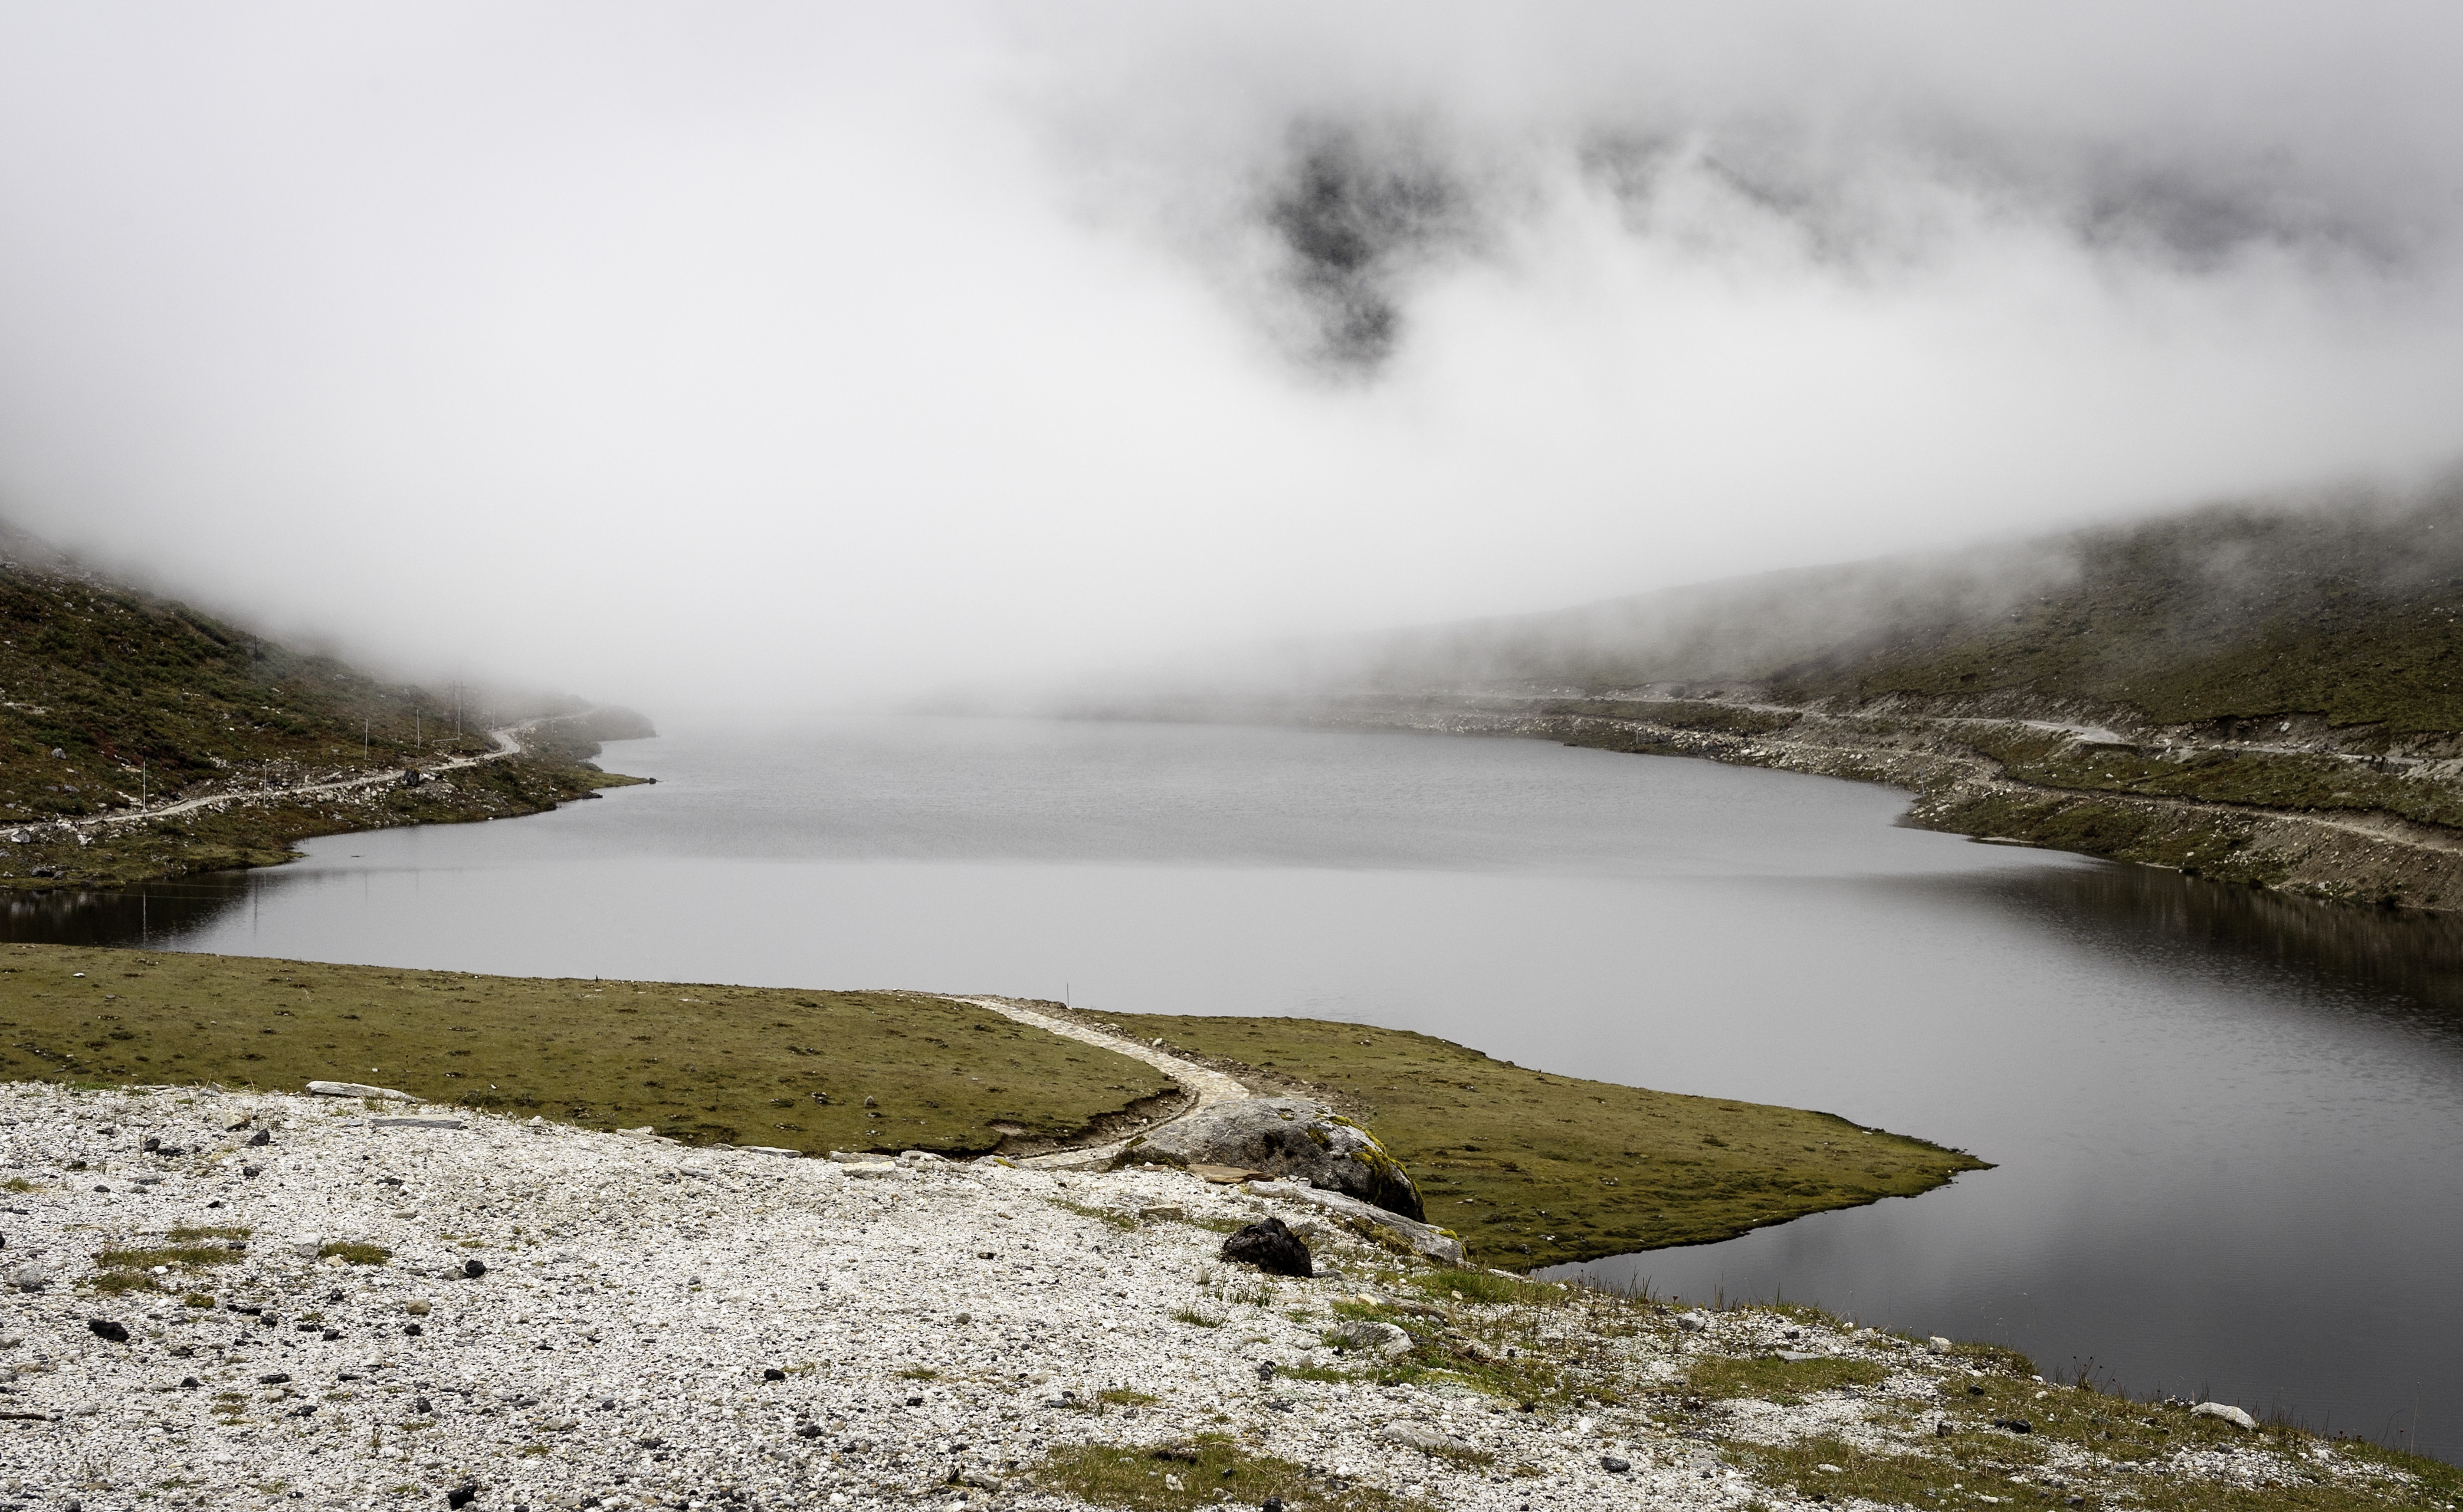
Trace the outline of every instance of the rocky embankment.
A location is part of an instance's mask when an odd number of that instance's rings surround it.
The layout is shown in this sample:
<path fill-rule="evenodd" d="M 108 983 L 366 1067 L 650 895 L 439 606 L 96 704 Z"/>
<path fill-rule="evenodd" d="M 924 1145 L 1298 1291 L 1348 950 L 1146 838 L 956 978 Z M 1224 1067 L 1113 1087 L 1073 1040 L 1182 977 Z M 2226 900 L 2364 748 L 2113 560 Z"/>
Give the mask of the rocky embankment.
<path fill-rule="evenodd" d="M 2445 735 L 2422 756 L 2345 748 L 2330 731 L 2305 728 L 2299 747 L 2223 737 L 2204 729 L 2111 729 L 2113 710 L 2082 711 L 2006 698 L 1968 706 L 1886 700 L 1847 710 L 1685 698 L 1577 700 L 1557 695 L 1526 698 L 1424 696 L 1349 699 L 1327 705 L 1314 719 L 1333 725 L 1538 738 L 1635 753 L 1688 756 L 1906 787 L 1916 795 L 1906 821 L 1918 827 L 2106 857 L 2333 902 L 2463 911 L 2463 829 L 2416 817 L 2424 809 L 2463 817 L 2462 772 Z M 2236 784 L 2258 793 L 2288 786 L 2323 791 L 2300 803 L 2201 797 L 2182 775 L 2199 758 L 2233 760 Z"/>
<path fill-rule="evenodd" d="M 2036 1383 L 2012 1356 L 1899 1339 L 1798 1309 L 1690 1313 L 1418 1260 L 1319 1207 L 1160 1167 L 1079 1173 L 919 1157 L 813 1160 L 350 1100 L 168 1088 L 87 1092 L 16 1084 L 0 1108 L 0 1491 L 18 1507 L 822 1506 L 1742 1507 L 1816 1494 L 1837 1502 L 1931 1479 L 2025 1503 L 2210 1505 L 2208 1492 L 2284 1483 L 2413 1502 L 2435 1486 L 2370 1451 Z M 1272 1215 L 1309 1238 L 1318 1275 L 1275 1279 L 1219 1259 L 1227 1233 Z"/>

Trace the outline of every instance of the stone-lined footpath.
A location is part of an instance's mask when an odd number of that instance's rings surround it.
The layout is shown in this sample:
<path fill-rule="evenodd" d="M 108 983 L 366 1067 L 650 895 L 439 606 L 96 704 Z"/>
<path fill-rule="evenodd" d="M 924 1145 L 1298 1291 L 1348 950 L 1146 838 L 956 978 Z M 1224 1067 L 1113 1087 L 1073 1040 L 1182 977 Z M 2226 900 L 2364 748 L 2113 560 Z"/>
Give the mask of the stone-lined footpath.
<path fill-rule="evenodd" d="M 1990 1350 L 1940 1352 L 1798 1309 L 1689 1314 L 1407 1260 L 1342 1229 L 1321 1209 L 1150 1168 L 1096 1175 L 974 1162 L 794 1159 L 465 1113 L 414 1115 L 351 1101 L 176 1088 L 85 1091 L 16 1083 L 0 1089 L 0 1506 L 163 1507 L 1084 1505 L 1088 1488 L 1114 1504 L 1198 1507 L 1282 1474 L 1288 1507 L 1738 1507 L 1824 1492 L 1840 1502 L 1878 1465 L 1943 1463 L 1982 1501 L 1986 1464 L 2006 1463 L 1992 1495 L 2028 1504 L 2117 1504 L 2112 1467 L 2055 1429 L 2065 1413 L 2161 1423 L 2171 1447 L 2136 1475 L 2176 1505 L 2210 1505 L 2203 1491 L 2293 1483 L 2416 1505 L 2434 1488 L 2371 1452 L 2033 1383 Z M 1326 1276 L 1272 1281 L 1216 1259 L 1226 1231 L 1272 1213 L 1310 1238 Z M 2035 1403 L 2028 1435 L 1985 1419 L 2012 1400 Z"/>

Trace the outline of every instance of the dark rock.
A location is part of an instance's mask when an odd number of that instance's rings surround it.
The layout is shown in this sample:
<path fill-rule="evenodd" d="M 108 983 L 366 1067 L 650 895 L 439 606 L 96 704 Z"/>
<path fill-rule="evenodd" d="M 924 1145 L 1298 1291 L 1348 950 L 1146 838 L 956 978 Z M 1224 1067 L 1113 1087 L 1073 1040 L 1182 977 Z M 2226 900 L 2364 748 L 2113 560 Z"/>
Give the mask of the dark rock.
<path fill-rule="evenodd" d="M 414 1322 L 403 1325 L 403 1331 L 406 1337 L 421 1337 L 424 1332 L 423 1326 L 419 1323 Z"/>
<path fill-rule="evenodd" d="M 797 1436 L 809 1440 L 823 1437 L 825 1431 L 819 1425 L 808 1422 L 797 1425 L 795 1432 Z"/>
<path fill-rule="evenodd" d="M 904 1405 L 909 1408 L 917 1408 L 924 1405 L 925 1399 L 921 1394 L 907 1396 Z"/>
<path fill-rule="evenodd" d="M 171 1348 L 167 1352 L 170 1357 L 185 1359 L 193 1357 L 195 1353 L 195 1346 L 185 1344 Z"/>
<path fill-rule="evenodd" d="M 289 1373 L 276 1371 L 259 1375 L 258 1382 L 262 1385 L 278 1385 L 290 1383 L 293 1378 Z"/>
<path fill-rule="evenodd" d="M 316 1404 L 309 1403 L 300 1406 L 290 1411 L 287 1415 L 303 1418 L 314 1414 L 316 1410 Z"/>
<path fill-rule="evenodd" d="M 2024 1419 L 2013 1417 L 1993 1419 L 1993 1426 L 2016 1434 L 2023 1435 L 2032 1434 L 2032 1424 Z"/>
<path fill-rule="evenodd" d="M 1274 1376 L 1277 1368 L 1275 1362 L 1270 1361 L 1262 1361 L 1255 1367 L 1255 1373 L 1258 1379 L 1262 1382 L 1270 1381 Z"/>
<path fill-rule="evenodd" d="M 1425 1218 L 1421 1198 L 1406 1171 L 1370 1132 L 1320 1104 L 1300 1098 L 1251 1098 L 1204 1108 L 1133 1142 L 1123 1153 L 1123 1160 L 1161 1160 L 1180 1166 L 1205 1165 L 1246 1170 L 1340 1193 L 1416 1220 Z"/>
<path fill-rule="evenodd" d="M 479 1496 L 480 1488 L 475 1485 L 467 1484 L 448 1490 L 446 1494 L 447 1506 L 457 1510 L 466 1507 Z"/>
<path fill-rule="evenodd" d="M 433 1406 L 430 1398 L 424 1394 L 416 1395 L 411 1406 L 412 1413 L 416 1415 L 433 1415 Z"/>
<path fill-rule="evenodd" d="M 1260 1512 L 1285 1512 L 1285 1506 L 1282 1501 L 1276 1497 L 1269 1497 L 1260 1505 Z"/>
<path fill-rule="evenodd" d="M 109 1194 L 113 1190 L 108 1186 L 99 1184 L 91 1189 L 97 1194 Z"/>
<path fill-rule="evenodd" d="M 475 1280 L 485 1276 L 488 1268 L 482 1261 L 474 1258 L 466 1260 L 461 1268 L 461 1275 L 466 1279 Z"/>
<path fill-rule="evenodd" d="M 1602 1456 L 1600 1461 L 1601 1467 L 1611 1474 L 1622 1474 L 1629 1472 L 1631 1468 L 1629 1461 L 1614 1456 Z"/>
<path fill-rule="evenodd" d="M 162 1143 L 159 1137 L 149 1136 L 142 1141 L 141 1148 L 144 1152 L 155 1152 L 161 1150 Z"/>
<path fill-rule="evenodd" d="M 263 1167 L 255 1164 L 247 1164 L 242 1167 L 242 1173 L 245 1178 L 251 1179 L 259 1177 L 263 1172 Z"/>
<path fill-rule="evenodd" d="M 1268 1217 L 1260 1222 L 1247 1225 L 1229 1236 L 1221 1248 L 1220 1258 L 1229 1261 L 1254 1265 L 1269 1274 L 1306 1278 L 1313 1275 L 1312 1257 L 1305 1243 L 1276 1217 Z"/>
<path fill-rule="evenodd" d="M 102 1318 L 89 1319 L 88 1327 L 94 1335 L 108 1342 L 124 1344 L 129 1341 L 130 1336 L 126 1327 L 118 1322 Z"/>
<path fill-rule="evenodd" d="M 272 1142 L 271 1130 L 259 1129 L 245 1144 L 251 1148 L 262 1148 L 270 1146 Z"/>
<path fill-rule="evenodd" d="M 197 1389 L 201 1387 L 199 1379 L 193 1376 L 184 1376 L 178 1385 L 184 1390 Z"/>
<path fill-rule="evenodd" d="M 783 1381 L 787 1378 L 785 1370 L 775 1368 L 766 1368 L 762 1373 L 762 1378 L 766 1381 L 775 1382 Z"/>

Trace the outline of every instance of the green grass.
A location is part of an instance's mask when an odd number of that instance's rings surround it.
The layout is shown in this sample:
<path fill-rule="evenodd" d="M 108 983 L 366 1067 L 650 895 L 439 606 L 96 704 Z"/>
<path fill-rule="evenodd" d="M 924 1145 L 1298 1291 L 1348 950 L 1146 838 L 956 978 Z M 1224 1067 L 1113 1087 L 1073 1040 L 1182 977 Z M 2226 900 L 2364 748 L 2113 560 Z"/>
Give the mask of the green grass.
<path fill-rule="evenodd" d="M 987 1010 L 919 994 L 812 992 L 687 984 L 516 978 L 205 955 L 25 945 L 0 947 L 0 1077 L 55 1082 L 213 1084 L 294 1091 L 313 1079 L 376 1083 L 448 1105 L 547 1117 L 603 1129 L 649 1126 L 682 1140 L 779 1146 L 819 1154 L 833 1149 L 983 1152 L 1014 1136 L 1057 1141 L 1170 1091 L 1168 1079 L 1142 1063 L 1017 1024 Z"/>
<path fill-rule="evenodd" d="M 318 1248 L 319 1259 L 340 1258 L 350 1264 L 358 1266 L 381 1266 L 388 1263 L 392 1254 L 388 1248 L 361 1242 L 337 1240 L 325 1242 Z"/>
<path fill-rule="evenodd" d="M 146 1270 L 159 1266 L 200 1267 L 233 1263 L 245 1259 L 245 1251 L 221 1247 L 182 1246 L 151 1249 L 124 1249 L 104 1251 L 95 1257 L 97 1264 L 103 1267 Z"/>
<path fill-rule="evenodd" d="M 1810 1395 L 1845 1387 L 1876 1385 L 1886 1377 L 1886 1369 L 1876 1362 L 1847 1359 L 1788 1360 L 1776 1359 L 1743 1359 L 1713 1356 L 1699 1360 L 1688 1373 L 1688 1390 L 1711 1399 L 1752 1398 L 1797 1406 Z"/>
<path fill-rule="evenodd" d="M 1147 1406 L 1154 1403 L 1160 1399 L 1153 1394 L 1125 1388 L 1108 1388 L 1098 1391 L 1098 1400 L 1107 1405 L 1128 1407 Z"/>
<path fill-rule="evenodd" d="M 1985 1162 L 1911 1138 L 1867 1130 L 1829 1114 L 1617 1085 L 1533 1071 L 1426 1035 L 1310 1019 L 1104 1015 L 1130 1035 L 1256 1068 L 1262 1076 L 1331 1094 L 1384 1143 L 1419 1185 L 1429 1220 L 1461 1235 L 1477 1264 L 1526 1268 L 1667 1245 L 1707 1242 L 1814 1212 L 1921 1193 Z"/>
<path fill-rule="evenodd" d="M 1426 1504 L 1374 1487 L 1354 1485 L 1311 1476 L 1304 1466 L 1275 1457 L 1253 1454 L 1210 1434 L 1186 1443 L 1162 1447 L 1089 1444 L 1056 1447 L 1031 1472 L 1040 1488 L 1101 1506 L 1147 1512 L 1184 1512 L 1219 1505 L 1254 1507 L 1275 1497 L 1293 1512 L 1399 1512 Z M 1181 1482 L 1175 1490 L 1165 1478 L 1168 1476 Z"/>

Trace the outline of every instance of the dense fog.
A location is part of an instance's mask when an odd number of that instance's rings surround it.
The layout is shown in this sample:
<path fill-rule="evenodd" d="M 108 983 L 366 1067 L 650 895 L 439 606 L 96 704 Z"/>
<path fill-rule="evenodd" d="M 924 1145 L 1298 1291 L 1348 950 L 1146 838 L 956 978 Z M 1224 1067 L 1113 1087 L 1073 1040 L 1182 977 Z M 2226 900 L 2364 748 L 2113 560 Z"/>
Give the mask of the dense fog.
<path fill-rule="evenodd" d="M 1223 7 L 0 5 L 0 516 L 179 596 L 416 674 L 527 678 L 649 707 L 786 710 L 1038 682 L 1217 646 L 1545 609 L 1738 574 L 1994 540 L 2235 496 L 2412 487 L 2455 460 L 2463 360 L 2463 108 L 2446 75 L 2463 22 L 2434 5 L 2004 8 L 1916 5 Z"/>

